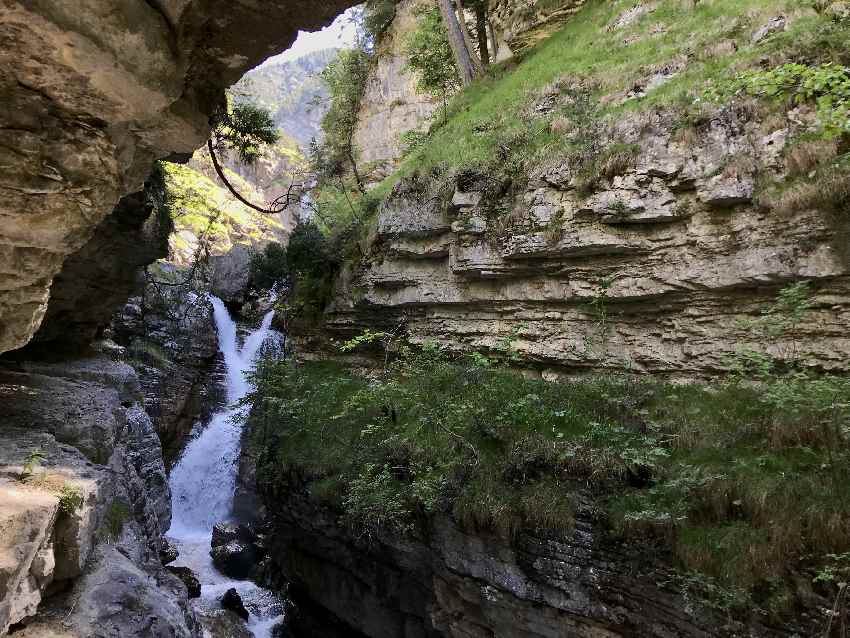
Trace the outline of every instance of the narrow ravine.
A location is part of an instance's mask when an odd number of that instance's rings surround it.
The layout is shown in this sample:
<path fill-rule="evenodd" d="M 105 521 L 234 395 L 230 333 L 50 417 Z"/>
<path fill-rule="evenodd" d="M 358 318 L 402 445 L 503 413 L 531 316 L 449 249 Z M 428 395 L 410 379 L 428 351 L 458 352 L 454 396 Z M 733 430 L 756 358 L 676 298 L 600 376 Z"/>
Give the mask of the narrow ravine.
<path fill-rule="evenodd" d="M 271 637 L 273 627 L 282 621 L 282 602 L 277 595 L 248 581 L 237 581 L 223 575 L 214 567 L 210 554 L 212 529 L 214 524 L 231 519 L 240 447 L 240 408 L 237 404 L 252 388 L 245 374 L 250 370 L 263 342 L 274 334 L 270 327 L 274 312 L 270 311 L 265 315 L 259 328 L 248 334 L 240 346 L 236 325 L 221 299 L 211 297 L 218 334 L 219 347 L 223 355 L 226 372 L 226 405 L 214 415 L 201 433 L 190 441 L 170 476 L 173 507 L 173 517 L 168 536 L 178 547 L 180 555 L 175 564 L 190 567 L 202 583 L 201 597 L 195 603 L 200 612 L 220 608 L 220 599 L 229 588 L 236 588 L 250 614 L 248 629 L 258 638 Z"/>

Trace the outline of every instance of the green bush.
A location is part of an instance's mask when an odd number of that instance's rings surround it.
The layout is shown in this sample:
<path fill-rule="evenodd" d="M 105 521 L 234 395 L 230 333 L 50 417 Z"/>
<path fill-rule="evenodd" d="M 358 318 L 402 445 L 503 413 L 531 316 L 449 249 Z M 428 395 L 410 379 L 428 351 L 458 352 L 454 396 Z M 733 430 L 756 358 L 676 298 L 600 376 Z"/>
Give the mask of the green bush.
<path fill-rule="evenodd" d="M 250 270 L 250 280 L 252 288 L 263 290 L 269 290 L 278 284 L 286 280 L 289 274 L 289 268 L 287 251 L 281 244 L 274 242 L 266 245 L 263 252 L 255 254 L 251 259 Z"/>
<path fill-rule="evenodd" d="M 59 511 L 64 515 L 68 516 L 73 514 L 83 506 L 83 494 L 79 487 L 68 485 L 62 487 L 59 496 Z"/>

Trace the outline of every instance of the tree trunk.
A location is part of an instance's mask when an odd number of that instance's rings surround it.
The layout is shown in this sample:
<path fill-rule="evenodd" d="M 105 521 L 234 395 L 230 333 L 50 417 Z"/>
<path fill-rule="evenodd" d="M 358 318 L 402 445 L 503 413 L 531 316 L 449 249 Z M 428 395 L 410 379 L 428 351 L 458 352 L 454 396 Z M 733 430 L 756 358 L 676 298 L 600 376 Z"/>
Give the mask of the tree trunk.
<path fill-rule="evenodd" d="M 482 69 L 482 61 L 476 56 L 474 42 L 468 28 L 465 17 L 465 10 L 463 6 L 462 0 L 455 0 L 457 7 L 456 13 L 459 25 L 464 38 L 464 42 L 468 53 L 475 69 L 477 75 L 481 73 Z"/>
<path fill-rule="evenodd" d="M 490 55 L 488 47 L 487 18 L 486 13 L 486 8 L 482 5 L 475 7 L 476 23 L 476 32 L 478 43 L 480 60 L 484 67 L 489 66 L 490 62 Z"/>
<path fill-rule="evenodd" d="M 442 16 L 447 30 L 449 42 L 453 52 L 463 86 L 469 85 L 475 77 L 475 69 L 464 40 L 463 34 L 451 4 L 451 0 L 438 0 Z"/>
<path fill-rule="evenodd" d="M 490 43 L 490 54 L 491 54 L 493 63 L 497 63 L 498 53 L 498 49 L 499 49 L 492 23 L 491 23 L 489 19 L 487 21 L 487 25 L 489 33 Z"/>

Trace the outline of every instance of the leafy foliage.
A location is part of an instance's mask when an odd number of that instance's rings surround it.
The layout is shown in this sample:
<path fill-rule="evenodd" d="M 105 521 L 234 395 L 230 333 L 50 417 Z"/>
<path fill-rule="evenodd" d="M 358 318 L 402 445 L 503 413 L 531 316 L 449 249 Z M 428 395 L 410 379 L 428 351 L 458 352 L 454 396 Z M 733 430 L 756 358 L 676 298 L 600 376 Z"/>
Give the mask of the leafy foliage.
<path fill-rule="evenodd" d="M 73 514 L 83 506 L 83 496 L 82 491 L 77 486 L 66 485 L 61 488 L 59 496 L 59 511 L 64 515 L 68 516 Z"/>
<path fill-rule="evenodd" d="M 449 96 L 461 88 L 461 82 L 440 11 L 436 6 L 421 5 L 416 8 L 415 13 L 417 21 L 416 29 L 409 34 L 405 42 L 405 54 L 407 58 L 406 69 L 413 71 L 417 78 L 417 91 L 428 94 L 443 101 L 444 109 L 444 117 L 447 117 L 447 101 Z"/>
<path fill-rule="evenodd" d="M 369 43 L 373 45 L 378 44 L 392 23 L 395 16 L 398 0 L 368 0 L 364 3 L 362 21 L 362 28 Z"/>
<path fill-rule="evenodd" d="M 763 371 L 738 371 L 726 381 L 682 385 L 629 376 L 588 378 L 564 384 L 524 378 L 480 354 L 452 357 L 432 343 L 418 350 L 402 347 L 391 365 L 367 378 L 331 363 L 297 365 L 267 359 L 257 368 L 257 391 L 251 396 L 252 444 L 261 449 L 260 483 L 269 491 L 306 487 L 319 499 L 338 510 L 344 522 L 366 536 L 427 533 L 428 517 L 437 512 L 449 513 L 464 527 L 489 529 L 509 539 L 526 530 L 553 535 L 569 534 L 582 503 L 595 502 L 616 535 L 641 538 L 660 551 L 672 551 L 683 572 L 670 585 L 726 611 L 756 605 L 772 616 L 789 612 L 795 604 L 793 579 L 786 580 L 789 568 L 808 573 L 826 595 L 845 574 L 850 536 L 850 379 L 799 372 L 780 375 L 770 361 Z M 793 333 L 813 306 L 807 283 L 784 288 L 762 314 L 743 326 L 756 334 L 784 338 Z M 347 352 L 385 339 L 387 333 L 369 331 L 342 345 Z M 601 283 L 599 298 L 604 300 L 606 282 Z M 505 361 L 513 348 L 504 346 Z"/>
<path fill-rule="evenodd" d="M 285 255 L 286 263 L 285 267 L 290 277 L 292 288 L 287 308 L 295 319 L 314 319 L 323 311 L 331 293 L 332 279 L 338 266 L 338 260 L 333 254 L 326 238 L 316 224 L 309 222 L 300 222 L 293 231 Z M 279 262 L 277 268 L 282 266 Z"/>
<path fill-rule="evenodd" d="M 235 152 L 243 164 L 252 164 L 259 158 L 265 145 L 275 144 L 280 137 L 271 114 L 266 109 L 247 102 L 240 102 L 226 110 L 222 109 L 215 117 L 215 130 L 214 135 L 218 146 L 227 148 Z"/>
<path fill-rule="evenodd" d="M 34 450 L 28 455 L 26 460 L 24 463 L 21 474 L 21 480 L 25 480 L 31 477 L 37 473 L 41 466 L 41 464 L 47 457 L 43 451 L 39 450 Z"/>
<path fill-rule="evenodd" d="M 273 242 L 266 245 L 263 251 L 252 256 L 250 267 L 250 285 L 256 289 L 268 290 L 286 279 L 289 273 L 289 267 L 286 249 L 279 243 Z"/>
<path fill-rule="evenodd" d="M 360 103 L 364 90 L 370 63 L 370 56 L 362 49 L 348 49 L 340 52 L 339 56 L 322 71 L 320 76 L 328 90 L 329 107 L 322 119 L 321 125 L 324 136 L 320 144 L 314 141 L 311 145 L 310 160 L 313 168 L 321 178 L 338 178 L 353 170 L 356 171 L 357 154 L 353 140 Z"/>
<path fill-rule="evenodd" d="M 752 71 L 741 74 L 727 86 L 720 90 L 712 93 L 713 97 L 724 99 L 732 92 L 741 91 L 754 96 L 776 99 L 790 99 L 796 103 L 811 101 L 816 104 L 820 126 L 827 137 L 835 137 L 850 133 L 850 72 L 848 68 L 831 63 L 815 66 L 797 63 L 788 63 L 766 71 Z"/>

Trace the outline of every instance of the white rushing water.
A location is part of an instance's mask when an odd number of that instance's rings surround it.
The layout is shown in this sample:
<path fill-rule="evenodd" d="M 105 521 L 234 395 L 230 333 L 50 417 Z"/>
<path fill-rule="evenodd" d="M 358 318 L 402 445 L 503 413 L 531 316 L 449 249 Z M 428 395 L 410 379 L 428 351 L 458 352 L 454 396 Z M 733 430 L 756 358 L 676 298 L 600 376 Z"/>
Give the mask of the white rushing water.
<path fill-rule="evenodd" d="M 226 372 L 226 406 L 214 414 L 202 432 L 190 441 L 170 475 L 173 515 L 168 537 L 178 546 L 180 556 L 174 565 L 186 565 L 194 571 L 202 586 L 201 598 L 195 603 L 202 609 L 218 609 L 220 599 L 227 590 L 233 587 L 238 590 L 251 615 L 247 626 L 257 638 L 269 638 L 273 627 L 282 620 L 281 602 L 275 594 L 248 581 L 236 581 L 216 571 L 209 554 L 212 528 L 216 523 L 228 520 L 231 515 L 239 460 L 241 425 L 238 418 L 242 409 L 235 404 L 253 389 L 246 377 L 263 343 L 272 333 L 270 326 L 274 311 L 266 314 L 260 327 L 248 335 L 240 347 L 236 325 L 220 298 L 211 297 L 218 334 L 219 348 L 223 355 Z"/>

